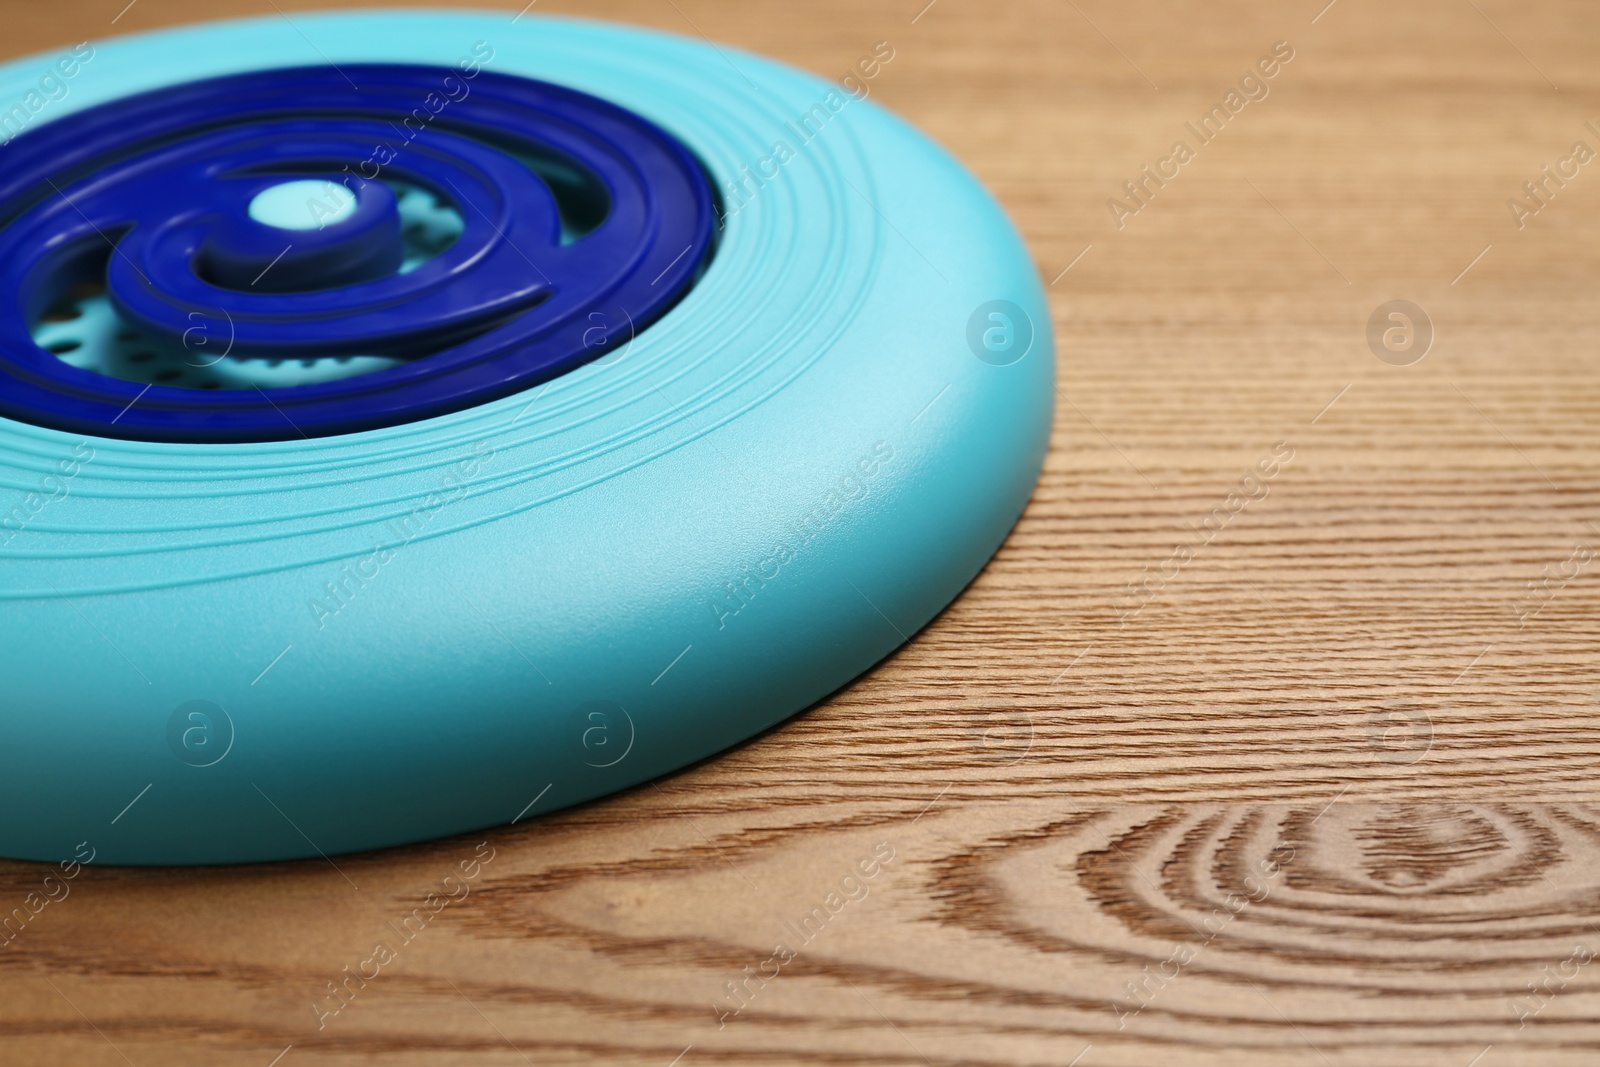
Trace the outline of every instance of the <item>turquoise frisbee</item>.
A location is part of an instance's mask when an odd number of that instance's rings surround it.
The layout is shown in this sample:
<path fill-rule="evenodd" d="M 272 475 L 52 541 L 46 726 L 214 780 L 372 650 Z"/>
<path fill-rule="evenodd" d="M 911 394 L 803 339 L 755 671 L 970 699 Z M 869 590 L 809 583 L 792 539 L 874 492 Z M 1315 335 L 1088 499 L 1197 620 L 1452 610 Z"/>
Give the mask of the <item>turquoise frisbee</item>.
<path fill-rule="evenodd" d="M 608 24 L 509 13 L 411 10 L 270 17 L 120 37 L 0 65 L 0 173 L 0 259 L 0 317 L 0 855 L 55 862 L 90 844 L 99 863 L 204 864 L 341 854 L 529 820 L 673 772 L 781 722 L 868 670 L 954 599 L 1000 545 L 1031 495 L 1048 444 L 1055 350 L 1043 290 L 1024 244 L 993 197 L 945 151 L 870 97 L 896 71 L 892 48 L 881 46 L 835 83 L 729 47 Z"/>

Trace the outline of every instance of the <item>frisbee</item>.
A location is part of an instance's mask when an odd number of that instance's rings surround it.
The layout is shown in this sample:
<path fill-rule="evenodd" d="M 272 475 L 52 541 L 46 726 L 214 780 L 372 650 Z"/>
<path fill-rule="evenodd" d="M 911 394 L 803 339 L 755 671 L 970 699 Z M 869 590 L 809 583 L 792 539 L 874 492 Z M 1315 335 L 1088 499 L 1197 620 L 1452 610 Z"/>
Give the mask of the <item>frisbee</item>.
<path fill-rule="evenodd" d="M 802 710 L 867 670 L 952 601 L 1000 545 L 1033 491 L 1051 428 L 1055 351 L 1044 292 L 1024 244 L 997 203 L 947 152 L 871 99 L 895 68 L 880 49 L 835 82 L 723 45 L 597 22 L 507 13 L 407 11 L 313 14 L 199 25 L 67 47 L 0 65 L 0 487 L 0 855 L 58 861 L 89 841 L 101 863 L 221 863 L 338 854 L 518 822 L 647 781 L 717 753 Z"/>

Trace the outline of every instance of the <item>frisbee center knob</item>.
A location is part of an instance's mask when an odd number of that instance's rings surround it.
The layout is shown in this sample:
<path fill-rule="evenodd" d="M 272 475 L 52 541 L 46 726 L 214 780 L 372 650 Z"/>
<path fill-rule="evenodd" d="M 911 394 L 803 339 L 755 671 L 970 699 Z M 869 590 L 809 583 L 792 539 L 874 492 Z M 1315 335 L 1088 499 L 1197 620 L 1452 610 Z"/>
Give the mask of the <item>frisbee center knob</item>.
<path fill-rule="evenodd" d="M 404 258 L 402 227 L 394 191 L 382 182 L 366 183 L 355 193 L 336 181 L 324 178 L 281 181 L 266 185 L 218 221 L 205 240 L 201 271 L 208 281 L 227 289 L 264 293 L 294 293 L 336 288 L 388 278 L 399 270 Z"/>
<path fill-rule="evenodd" d="M 277 184 L 257 194 L 250 202 L 247 210 L 250 217 L 259 223 L 283 230 L 320 230 L 347 220 L 356 210 L 357 198 L 341 184 L 328 180 L 298 180 Z"/>

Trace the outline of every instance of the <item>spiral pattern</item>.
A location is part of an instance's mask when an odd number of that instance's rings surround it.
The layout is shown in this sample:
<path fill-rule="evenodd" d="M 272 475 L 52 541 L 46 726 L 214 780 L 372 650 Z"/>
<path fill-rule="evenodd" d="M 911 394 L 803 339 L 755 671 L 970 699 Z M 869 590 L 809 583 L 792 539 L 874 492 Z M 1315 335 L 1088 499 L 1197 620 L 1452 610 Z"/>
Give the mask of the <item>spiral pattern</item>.
<path fill-rule="evenodd" d="M 158 441 L 268 441 L 365 430 L 458 410 L 521 390 L 613 349 L 676 302 L 692 283 L 711 246 L 713 215 L 709 181 L 690 152 L 653 123 L 587 94 L 523 77 L 433 66 L 368 64 L 255 72 L 183 84 L 93 108 L 31 132 L 11 146 L 0 196 L 0 292 L 17 294 L 0 312 L 0 412 L 22 421 L 105 436 Z M 401 364 L 357 378 L 223 394 L 123 382 L 64 364 L 32 341 L 34 324 L 77 286 L 103 278 L 117 312 L 137 332 L 173 347 L 225 336 L 231 358 L 385 357 Z M 428 191 L 462 216 L 463 232 L 445 251 L 408 271 L 393 181 Z M 263 216 L 260 204 L 288 193 L 289 215 Z M 552 183 L 576 190 L 562 207 Z"/>

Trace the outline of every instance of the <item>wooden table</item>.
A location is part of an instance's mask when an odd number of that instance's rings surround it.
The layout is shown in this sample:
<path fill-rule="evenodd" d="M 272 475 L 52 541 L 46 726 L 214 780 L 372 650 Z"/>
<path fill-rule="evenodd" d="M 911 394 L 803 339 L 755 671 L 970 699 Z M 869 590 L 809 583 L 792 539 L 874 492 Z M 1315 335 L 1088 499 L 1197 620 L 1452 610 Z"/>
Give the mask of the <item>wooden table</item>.
<path fill-rule="evenodd" d="M 1573 0 L 1530 7 L 1501 0 L 1186 5 L 898 0 L 875 4 L 642 0 L 581 5 L 584 12 L 732 42 L 835 77 L 884 39 L 897 49 L 873 93 L 951 147 L 1008 205 L 1052 288 L 1062 379 L 1054 445 L 1034 501 L 1001 553 L 958 602 L 890 660 L 834 698 L 723 757 L 628 794 L 485 834 L 338 860 L 207 870 L 89 869 L 0 956 L 0 1059 L 17 1064 L 726 1064 L 1592 1065 L 1600 1051 L 1600 869 L 1597 500 L 1600 164 L 1572 161 L 1574 141 L 1600 150 L 1600 9 Z M 125 0 L 59 0 L 6 11 L 4 49 L 13 54 L 224 13 L 296 13 L 300 0 L 141 0 L 109 25 Z M 485 839 L 476 886 L 341 1001 L 328 995 Z M 1292 51 L 1258 97 L 1229 112 L 1227 93 L 1283 40 Z M 1401 333 L 1369 346 L 1368 319 L 1391 299 L 1413 302 L 1411 347 Z M 0 863 L 0 901 L 20 899 L 40 883 L 41 867 Z M 1205 143 L 1186 128 L 1219 103 L 1228 123 Z M 1522 188 L 1547 165 L 1570 175 L 1534 202 Z M 1424 316 L 1435 336 L 1419 360 Z"/>

